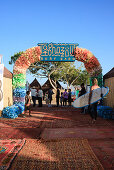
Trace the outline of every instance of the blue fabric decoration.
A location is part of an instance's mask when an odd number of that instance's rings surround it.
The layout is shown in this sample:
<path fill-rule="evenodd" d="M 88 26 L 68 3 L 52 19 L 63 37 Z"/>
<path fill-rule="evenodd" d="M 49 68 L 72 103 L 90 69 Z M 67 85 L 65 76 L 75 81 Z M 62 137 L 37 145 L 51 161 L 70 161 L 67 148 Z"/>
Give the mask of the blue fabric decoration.
<path fill-rule="evenodd" d="M 2 117 L 6 118 L 10 118 L 13 119 L 17 118 L 19 114 L 23 113 L 24 109 L 24 105 L 19 104 L 15 104 L 11 106 L 9 106 L 3 109 L 2 113 Z"/>
<path fill-rule="evenodd" d="M 111 114 L 113 110 L 111 107 L 107 106 L 97 106 L 97 110 L 98 116 L 105 118 L 104 119 L 108 118 L 106 119 L 111 119 Z"/>
<path fill-rule="evenodd" d="M 24 88 L 15 88 L 13 91 L 13 96 L 18 97 L 25 97 L 26 93 L 26 89 Z"/>

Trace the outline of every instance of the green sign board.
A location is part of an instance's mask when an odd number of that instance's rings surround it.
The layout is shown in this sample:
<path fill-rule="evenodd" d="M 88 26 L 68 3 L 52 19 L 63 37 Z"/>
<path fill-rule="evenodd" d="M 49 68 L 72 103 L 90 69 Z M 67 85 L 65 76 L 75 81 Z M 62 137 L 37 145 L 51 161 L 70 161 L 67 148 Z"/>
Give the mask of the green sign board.
<path fill-rule="evenodd" d="M 61 43 L 55 44 L 57 43 L 38 43 L 38 47 L 39 45 L 41 49 L 41 56 L 40 60 L 43 61 L 57 61 L 70 62 L 75 61 L 75 57 L 72 54 L 74 50 L 74 48 L 77 48 L 75 47 L 79 45 L 77 44 Z"/>

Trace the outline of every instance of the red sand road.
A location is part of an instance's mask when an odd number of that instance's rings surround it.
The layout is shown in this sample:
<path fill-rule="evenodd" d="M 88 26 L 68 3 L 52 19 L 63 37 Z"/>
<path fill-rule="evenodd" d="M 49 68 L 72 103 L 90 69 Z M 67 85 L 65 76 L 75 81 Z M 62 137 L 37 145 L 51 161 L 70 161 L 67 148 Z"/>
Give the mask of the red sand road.
<path fill-rule="evenodd" d="M 110 170 L 114 169 L 114 130 L 113 132 L 114 126 L 114 121 L 112 120 L 105 120 L 102 118 L 98 117 L 98 118 L 95 124 L 93 124 L 92 125 L 90 116 L 87 114 L 80 114 L 80 110 L 70 107 L 54 107 L 56 106 L 51 107 L 43 106 L 42 108 L 36 107 L 32 109 L 32 117 L 28 117 L 28 114 L 25 118 L 19 117 L 13 120 L 14 119 L 9 119 L 1 118 L 0 121 L 0 138 L 3 139 L 21 139 L 25 138 L 32 139 L 41 139 L 39 138 L 46 139 L 68 138 L 84 138 L 88 139 L 90 145 L 96 155 L 103 166 L 105 170 Z"/>

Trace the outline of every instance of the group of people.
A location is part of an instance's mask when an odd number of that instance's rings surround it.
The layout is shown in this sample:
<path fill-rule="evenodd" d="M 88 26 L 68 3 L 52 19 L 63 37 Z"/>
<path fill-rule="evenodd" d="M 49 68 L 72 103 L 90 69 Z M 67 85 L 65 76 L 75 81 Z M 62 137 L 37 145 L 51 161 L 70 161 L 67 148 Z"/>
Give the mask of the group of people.
<path fill-rule="evenodd" d="M 36 105 L 36 100 L 38 100 L 39 106 L 40 107 L 42 107 L 42 103 L 43 93 L 41 86 L 39 90 L 38 90 L 34 87 L 30 89 L 30 95 L 32 99 L 33 103 L 33 107 L 37 106 Z"/>
<path fill-rule="evenodd" d="M 98 89 L 96 88 L 100 88 L 98 85 L 98 81 L 95 77 L 92 81 L 92 85 L 90 89 L 89 97 L 88 102 L 89 106 L 88 107 L 88 113 L 90 114 L 92 121 L 93 124 L 96 120 L 97 118 L 97 105 L 101 102 L 96 102 L 92 104 L 91 103 L 92 94 L 93 90 Z M 60 99 L 61 107 L 63 102 L 63 106 L 67 104 L 67 100 L 69 104 L 70 106 L 72 101 L 71 93 L 71 89 L 69 89 L 68 93 L 66 88 L 65 90 L 63 93 L 62 92 L 60 97 L 60 92 L 58 88 L 57 91 L 56 99 L 57 103 L 57 106 L 59 106 L 59 97 Z M 81 84 L 81 89 L 78 93 L 78 97 L 79 97 L 85 94 L 86 92 L 86 90 L 84 86 L 84 83 Z M 81 113 L 85 112 L 84 111 L 84 106 L 81 110 Z"/>
<path fill-rule="evenodd" d="M 39 107 L 42 107 L 42 104 L 43 92 L 41 88 L 41 86 L 39 90 L 37 90 L 37 89 L 33 87 L 33 88 L 26 92 L 25 101 L 25 113 L 28 109 L 29 111 L 29 116 L 31 116 L 31 100 L 33 103 L 33 107 L 37 106 L 36 105 L 36 100 L 38 100 Z"/>
<path fill-rule="evenodd" d="M 29 111 L 29 116 L 31 116 L 31 104 L 33 101 L 33 107 L 37 106 L 36 105 L 36 101 L 38 100 L 38 106 L 41 107 L 42 107 L 42 101 L 44 97 L 43 92 L 41 86 L 39 90 L 37 90 L 34 86 L 33 88 L 26 92 L 25 101 L 25 114 L 28 109 Z M 54 94 L 52 90 L 53 89 L 49 89 L 47 93 L 46 91 L 45 98 L 48 98 L 46 99 L 46 103 L 47 105 L 47 101 L 48 99 L 48 104 L 50 104 L 51 106 L 52 96 Z"/>
<path fill-rule="evenodd" d="M 72 99 L 71 94 L 71 89 L 68 90 L 68 93 L 66 88 L 64 92 L 63 93 L 62 91 L 60 96 L 60 92 L 59 88 L 57 88 L 56 99 L 57 107 L 58 107 L 60 102 L 61 106 L 66 106 L 68 101 L 69 106 L 71 106 Z"/>
<path fill-rule="evenodd" d="M 36 105 L 36 100 L 38 100 L 39 107 L 42 107 L 42 103 L 43 97 L 46 102 L 47 105 L 48 103 L 48 106 L 51 106 L 52 98 L 53 94 L 54 94 L 52 89 L 49 89 L 45 94 L 45 96 L 43 96 L 43 92 L 41 88 L 38 90 L 35 89 L 37 88 L 31 88 L 33 89 L 29 89 L 31 90 L 26 92 L 25 101 L 25 113 L 28 109 L 29 111 L 29 116 L 31 116 L 31 100 L 33 103 L 33 107 L 37 106 Z M 71 106 L 71 89 L 68 90 L 68 93 L 66 88 L 64 92 L 61 92 L 61 97 L 60 95 L 60 91 L 58 87 L 57 86 L 56 98 L 57 108 L 61 102 L 61 106 L 66 106 L 68 101 L 69 106 Z"/>
<path fill-rule="evenodd" d="M 29 111 L 29 116 L 31 116 L 31 98 L 32 96 L 33 106 L 34 108 L 36 104 L 36 100 L 38 99 L 39 105 L 39 107 L 42 107 L 43 92 L 41 88 L 37 91 L 34 87 L 33 89 L 30 90 L 32 91 L 28 91 L 26 92 L 25 101 L 25 113 L 28 109 Z M 93 124 L 96 121 L 97 117 L 97 106 L 98 102 L 94 103 L 95 104 L 90 104 L 91 102 L 92 95 L 92 91 L 98 88 L 99 88 L 97 79 L 95 77 L 92 82 L 92 86 L 90 90 L 89 98 L 88 103 L 89 104 L 88 109 L 90 115 L 92 119 Z M 58 87 L 57 86 L 56 97 L 56 104 L 58 108 L 60 102 L 61 106 L 66 106 L 68 101 L 69 106 L 71 106 L 72 99 L 71 94 L 71 89 L 68 90 L 68 93 L 66 88 L 64 92 L 63 93 L 62 91 L 60 96 L 60 91 Z M 50 104 L 51 106 L 52 96 L 55 93 L 53 93 L 52 89 L 49 89 L 49 90 L 45 95 L 47 102 L 47 104 Z M 84 86 L 84 83 L 82 83 L 81 86 L 81 90 L 79 92 L 78 97 L 79 97 L 85 94 L 86 92 L 86 90 Z M 84 108 L 82 108 L 82 113 L 84 110 Z"/>
<path fill-rule="evenodd" d="M 98 81 L 95 77 L 92 81 L 92 85 L 90 89 L 89 97 L 88 102 L 89 106 L 88 107 L 88 113 L 90 114 L 92 121 L 93 124 L 96 120 L 97 118 L 97 106 L 100 102 L 101 101 L 97 102 L 96 102 L 92 104 L 91 103 L 92 94 L 93 90 L 98 89 L 96 88 L 100 88 L 98 85 Z M 85 94 L 86 92 L 86 90 L 84 86 L 84 83 L 82 83 L 81 86 L 81 90 L 80 90 L 78 95 L 79 97 Z M 84 106 L 81 110 L 81 113 L 85 112 L 84 111 Z"/>
<path fill-rule="evenodd" d="M 61 92 L 61 94 L 60 94 L 60 90 L 57 86 L 56 97 L 56 104 L 57 108 L 61 103 L 61 106 L 66 106 L 68 101 L 70 107 L 71 105 L 71 89 L 68 90 L 68 93 L 66 88 L 64 92 Z M 44 96 L 46 103 L 47 104 L 49 105 L 47 106 L 51 106 L 52 96 L 54 94 L 52 89 L 49 89 L 49 91 L 45 93 L 45 98 Z"/>

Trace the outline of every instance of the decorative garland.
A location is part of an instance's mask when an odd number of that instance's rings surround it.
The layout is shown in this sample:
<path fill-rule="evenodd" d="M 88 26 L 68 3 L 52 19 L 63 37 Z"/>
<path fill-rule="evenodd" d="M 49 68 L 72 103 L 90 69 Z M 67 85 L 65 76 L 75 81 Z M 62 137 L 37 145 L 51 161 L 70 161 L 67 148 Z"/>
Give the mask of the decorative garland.
<path fill-rule="evenodd" d="M 3 108 L 2 116 L 5 117 L 10 118 L 14 118 L 18 117 L 19 114 L 23 113 L 24 109 L 25 98 L 26 92 L 25 86 L 26 82 L 26 71 L 32 63 L 34 63 L 38 61 L 40 61 L 40 57 L 41 51 L 39 46 L 38 46 L 26 50 L 16 61 L 13 70 L 13 83 L 12 81 L 13 89 L 13 105 L 4 109 Z M 91 78 L 97 76 L 101 75 L 102 71 L 101 65 L 100 64 L 96 57 L 89 51 L 85 49 L 77 47 L 74 51 L 74 53 L 76 60 L 83 62 L 88 73 L 89 73 Z"/>
<path fill-rule="evenodd" d="M 40 61 L 40 56 L 41 52 L 40 47 L 37 46 L 26 50 L 16 61 L 13 70 L 13 80 L 12 84 L 13 88 L 13 103 L 14 105 L 6 107 L 2 112 L 2 116 L 6 118 L 14 118 L 18 117 L 18 115 L 23 113 L 24 109 L 25 98 L 26 92 L 25 83 L 26 85 L 26 71 L 32 63 L 34 63 L 38 61 Z"/>
<path fill-rule="evenodd" d="M 86 69 L 90 76 L 90 87 L 92 84 L 92 79 L 97 78 L 98 82 L 98 84 L 101 88 L 103 84 L 103 82 L 102 69 L 100 64 L 97 58 L 88 50 L 83 48 L 79 48 L 77 47 L 74 51 L 74 53 L 76 60 L 83 62 Z"/>
<path fill-rule="evenodd" d="M 26 92 L 25 88 L 26 80 L 26 73 L 27 67 L 28 69 L 31 64 L 32 63 L 36 63 L 34 62 L 40 61 L 40 56 L 41 52 L 40 47 L 36 46 L 38 47 L 35 47 L 28 49 L 16 60 L 13 71 L 13 100 L 14 104 L 17 104 L 23 102 L 24 104 Z"/>
<path fill-rule="evenodd" d="M 74 53 L 76 60 L 83 62 L 87 71 L 90 75 L 90 77 L 95 77 L 101 74 L 102 73 L 102 69 L 100 64 L 98 60 L 89 50 L 82 48 L 77 47 L 74 51 Z"/>
<path fill-rule="evenodd" d="M 23 113 L 24 109 L 24 107 L 23 103 L 19 103 L 21 104 L 15 104 L 11 106 L 5 107 L 2 112 L 2 117 L 7 118 L 13 118 L 11 119 L 17 118 L 19 114 Z"/>

